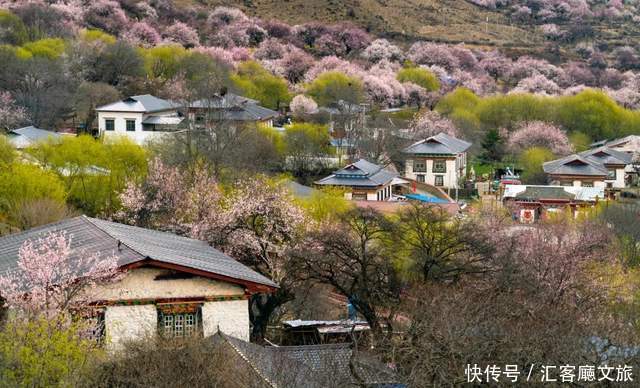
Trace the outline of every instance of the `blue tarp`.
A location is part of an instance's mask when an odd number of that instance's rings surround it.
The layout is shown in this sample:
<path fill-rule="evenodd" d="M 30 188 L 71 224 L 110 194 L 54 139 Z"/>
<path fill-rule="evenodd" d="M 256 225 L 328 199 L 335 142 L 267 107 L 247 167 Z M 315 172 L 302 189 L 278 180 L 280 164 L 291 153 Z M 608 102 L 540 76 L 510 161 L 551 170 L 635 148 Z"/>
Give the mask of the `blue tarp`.
<path fill-rule="evenodd" d="M 423 202 L 432 203 L 448 203 L 448 201 L 440 198 L 423 194 L 405 194 L 404 196 L 409 199 L 416 200 Z"/>

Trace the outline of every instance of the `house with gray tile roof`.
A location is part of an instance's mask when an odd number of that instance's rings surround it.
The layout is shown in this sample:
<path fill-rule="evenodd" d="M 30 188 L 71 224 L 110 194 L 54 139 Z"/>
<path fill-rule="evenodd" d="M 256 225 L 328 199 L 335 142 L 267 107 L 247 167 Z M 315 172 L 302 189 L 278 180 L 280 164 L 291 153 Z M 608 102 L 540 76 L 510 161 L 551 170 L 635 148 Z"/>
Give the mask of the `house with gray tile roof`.
<path fill-rule="evenodd" d="M 129 97 L 97 108 L 100 134 L 106 136 L 126 136 L 141 144 L 147 141 L 175 133 L 186 118 L 190 120 L 191 125 L 197 126 L 205 126 L 212 122 L 243 123 L 251 122 L 272 125 L 272 120 L 279 114 L 274 111 L 260 106 L 257 101 L 230 93 L 226 93 L 191 102 L 186 106 L 181 102 L 162 99 L 148 94 Z"/>
<path fill-rule="evenodd" d="M 63 232 L 70 238 L 71 250 L 70 260 L 74 260 L 83 255 L 96 255 L 100 257 L 114 257 L 124 273 L 118 281 L 87 290 L 86 297 L 90 301 L 90 307 L 104 324 L 106 338 L 111 346 L 117 347 L 122 342 L 158 332 L 168 336 L 181 337 L 198 333 L 207 336 L 219 330 L 243 339 L 249 340 L 249 314 L 248 297 L 253 294 L 274 292 L 278 286 L 274 282 L 203 242 L 169 233 L 142 228 L 84 216 L 79 216 L 0 238 L 0 274 L 18 270 L 19 249 L 27 241 L 35 241 L 51 233 Z"/>
<path fill-rule="evenodd" d="M 627 180 L 625 170 L 632 162 L 632 156 L 626 153 L 612 149 L 607 146 L 602 146 L 594 148 L 556 160 L 550 161 L 543 164 L 543 169 L 546 174 L 551 185 L 572 186 L 602 187 L 610 189 L 618 189 L 626 187 Z"/>
<path fill-rule="evenodd" d="M 467 158 L 467 151 L 472 144 L 444 133 L 440 133 L 415 143 L 405 148 L 402 152 L 406 155 L 404 177 L 423 183 L 444 188 L 450 189 L 459 187 L 460 181 L 466 174 Z"/>
<path fill-rule="evenodd" d="M 386 169 L 382 166 L 360 159 L 357 162 L 350 164 L 326 177 L 315 182 L 317 186 L 330 186 L 339 187 L 345 189 L 345 198 L 349 200 L 368 201 L 385 201 L 391 198 L 394 185 L 408 182 L 398 179 L 399 174 Z"/>
<path fill-rule="evenodd" d="M 31 126 L 28 126 L 8 131 L 8 141 L 17 149 L 24 149 L 43 141 L 59 139 L 61 135 L 55 132 Z"/>

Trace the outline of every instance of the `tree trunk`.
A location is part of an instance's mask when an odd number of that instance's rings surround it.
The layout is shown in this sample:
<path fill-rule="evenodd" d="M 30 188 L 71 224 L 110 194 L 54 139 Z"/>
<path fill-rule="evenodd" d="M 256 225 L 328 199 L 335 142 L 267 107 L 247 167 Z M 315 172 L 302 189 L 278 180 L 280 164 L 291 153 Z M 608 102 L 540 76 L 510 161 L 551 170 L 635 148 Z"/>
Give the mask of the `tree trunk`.
<path fill-rule="evenodd" d="M 294 299 L 294 295 L 287 289 L 281 288 L 272 294 L 258 294 L 251 297 L 250 302 L 250 318 L 252 326 L 251 339 L 255 342 L 262 342 L 265 337 L 267 326 L 273 313 L 277 308 Z"/>

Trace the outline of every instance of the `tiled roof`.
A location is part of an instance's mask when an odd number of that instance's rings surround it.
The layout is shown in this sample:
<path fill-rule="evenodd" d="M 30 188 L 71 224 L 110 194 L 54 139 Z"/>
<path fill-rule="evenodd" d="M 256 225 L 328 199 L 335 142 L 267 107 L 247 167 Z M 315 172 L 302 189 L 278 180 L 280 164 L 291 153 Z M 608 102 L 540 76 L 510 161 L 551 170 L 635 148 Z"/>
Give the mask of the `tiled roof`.
<path fill-rule="evenodd" d="M 598 199 L 604 199 L 604 188 L 600 187 L 585 187 L 563 186 L 526 185 L 506 185 L 503 198 L 511 198 L 526 201 L 551 200 L 581 201 L 594 202 Z"/>
<path fill-rule="evenodd" d="M 266 381 L 273 387 L 321 387 L 334 386 L 338 387 L 361 386 L 370 386 L 378 384 L 397 384 L 398 380 L 393 371 L 383 364 L 360 353 L 354 353 L 349 344 L 340 344 L 297 346 L 264 347 L 243 341 L 233 337 L 218 333 L 212 339 L 216 345 L 230 346 Z"/>
<path fill-rule="evenodd" d="M 420 141 L 411 145 L 403 150 L 404 153 L 426 155 L 430 154 L 447 155 L 455 155 L 466 151 L 471 145 L 471 143 L 456 138 L 446 134 L 447 133 L 440 133 L 436 135 Z"/>
<path fill-rule="evenodd" d="M 55 132 L 42 129 L 32 126 L 25 127 L 9 131 L 9 140 L 15 148 L 25 148 L 30 146 L 40 141 L 46 140 L 50 138 L 59 138 L 61 135 Z"/>
<path fill-rule="evenodd" d="M 18 250 L 25 241 L 41 237 L 51 232 L 65 231 L 71 239 L 73 254 L 98 254 L 104 257 L 115 255 L 120 266 L 131 264 L 148 259 L 167 264 L 185 267 L 221 276 L 231 282 L 242 284 L 256 284 L 271 287 L 278 287 L 272 281 L 201 241 L 172 234 L 83 216 L 79 216 L 19 233 L 0 238 L 0 273 L 17 268 Z"/>
<path fill-rule="evenodd" d="M 595 161 L 604 165 L 626 165 L 632 163 L 632 156 L 630 154 L 612 149 L 606 146 L 596 148 L 592 149 L 581 152 L 579 155 L 589 158 Z"/>
<path fill-rule="evenodd" d="M 347 186 L 366 187 L 376 187 L 381 185 L 385 185 L 391 182 L 398 174 L 361 158 L 360 160 L 345 167 L 335 172 L 331 175 L 315 182 L 316 184 L 323 185 Z"/>
<path fill-rule="evenodd" d="M 134 112 L 147 113 L 163 111 L 174 109 L 178 106 L 171 101 L 165 100 L 148 94 L 142 95 L 132 96 L 125 99 L 96 108 L 96 111 L 127 112 Z"/>
<path fill-rule="evenodd" d="M 543 169 L 546 174 L 561 175 L 593 176 L 606 176 L 608 172 L 607 168 L 600 163 L 587 157 L 576 154 L 574 154 L 560 159 L 547 162 L 543 164 Z"/>

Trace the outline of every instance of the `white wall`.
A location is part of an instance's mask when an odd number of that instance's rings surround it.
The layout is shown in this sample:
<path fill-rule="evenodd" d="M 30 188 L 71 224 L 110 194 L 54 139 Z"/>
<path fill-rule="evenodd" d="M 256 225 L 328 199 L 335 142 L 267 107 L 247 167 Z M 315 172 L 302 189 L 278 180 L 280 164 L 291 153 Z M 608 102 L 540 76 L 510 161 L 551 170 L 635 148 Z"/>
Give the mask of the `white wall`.
<path fill-rule="evenodd" d="M 98 112 L 98 124 L 100 134 L 106 137 L 125 136 L 141 145 L 151 140 L 158 139 L 172 132 L 142 131 L 142 121 L 148 116 L 139 112 Z M 126 119 L 132 119 L 136 121 L 135 127 L 135 131 L 126 131 Z M 114 119 L 114 131 L 105 131 L 105 119 Z M 155 113 L 153 115 L 170 115 L 175 113 L 175 111 L 168 111 Z"/>
<path fill-rule="evenodd" d="M 612 187 L 615 188 L 624 188 L 625 186 L 625 168 L 616 168 L 616 179 L 614 180 L 608 180 L 610 179 L 605 180 L 605 183 L 612 183 Z"/>
<path fill-rule="evenodd" d="M 249 341 L 249 311 L 248 300 L 242 300 L 225 301 L 211 302 L 206 302 L 202 307 L 203 333 L 205 337 L 215 334 L 219 330 L 224 333 L 244 340 Z"/>
<path fill-rule="evenodd" d="M 105 315 L 105 331 L 107 342 L 107 347 L 113 350 L 117 350 L 126 341 L 132 341 L 150 336 L 154 336 L 157 330 L 157 311 L 155 305 L 150 304 L 148 305 L 120 306 L 110 306 L 106 308 Z"/>
<path fill-rule="evenodd" d="M 167 298 L 201 297 L 206 296 L 239 296 L 244 295 L 244 288 L 238 285 L 197 276 L 185 279 L 172 279 L 156 280 L 157 276 L 169 273 L 168 270 L 156 268 L 138 268 L 126 272 L 123 278 L 117 282 L 98 286 L 87 291 L 87 299 L 109 301 Z"/>
<path fill-rule="evenodd" d="M 404 176 L 410 179 L 417 180 L 418 175 L 425 175 L 425 183 L 435 186 L 435 175 L 443 175 L 443 188 L 457 188 L 460 176 L 464 173 L 465 160 L 466 158 L 464 154 L 460 154 L 454 159 L 448 159 L 445 161 L 446 165 L 446 173 L 433 173 L 433 165 L 434 159 L 426 159 L 426 172 L 414 172 L 413 168 L 414 157 L 408 158 L 405 164 L 405 174 Z M 414 159 L 423 159 L 417 157 Z"/>

